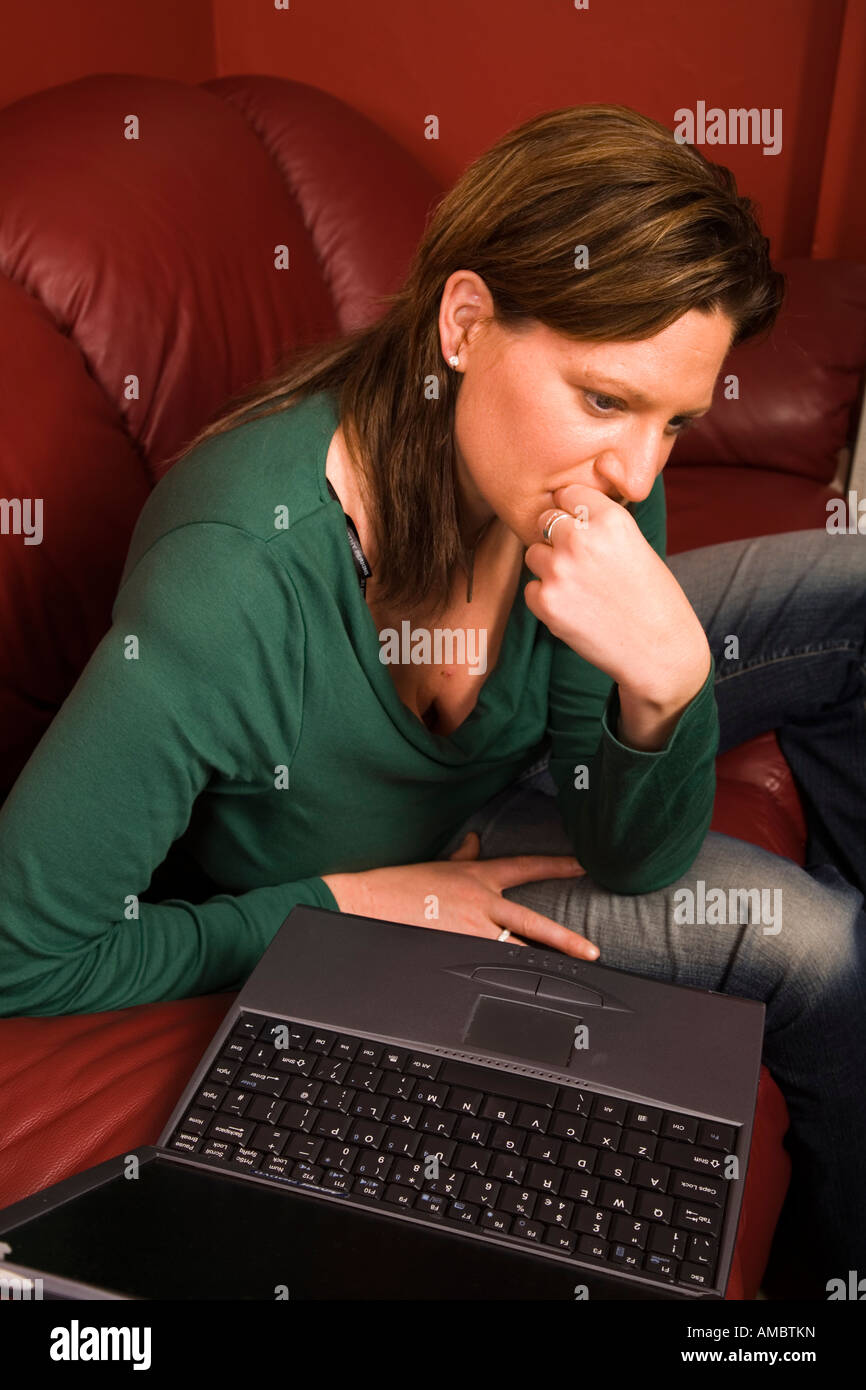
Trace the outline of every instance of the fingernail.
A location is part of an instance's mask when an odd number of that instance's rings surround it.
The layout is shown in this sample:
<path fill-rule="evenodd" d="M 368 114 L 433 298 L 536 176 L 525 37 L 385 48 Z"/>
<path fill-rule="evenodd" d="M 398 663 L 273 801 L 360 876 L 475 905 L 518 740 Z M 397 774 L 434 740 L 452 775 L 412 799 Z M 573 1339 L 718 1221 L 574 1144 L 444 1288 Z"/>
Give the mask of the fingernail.
<path fill-rule="evenodd" d="M 586 955 L 588 959 L 596 959 L 600 953 L 598 948 L 594 946 L 589 946 L 586 951 Z"/>

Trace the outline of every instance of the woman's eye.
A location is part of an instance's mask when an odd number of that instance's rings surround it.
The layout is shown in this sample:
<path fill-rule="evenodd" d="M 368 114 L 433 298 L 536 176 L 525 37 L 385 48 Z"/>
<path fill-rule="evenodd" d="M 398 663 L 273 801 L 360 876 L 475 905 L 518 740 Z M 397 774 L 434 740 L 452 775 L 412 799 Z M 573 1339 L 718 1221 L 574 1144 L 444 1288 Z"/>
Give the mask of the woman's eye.
<path fill-rule="evenodd" d="M 615 398 L 591 391 L 584 391 L 585 396 L 590 399 L 593 406 L 604 414 L 612 413 L 610 408 L 618 409 L 622 404 Z M 673 425 L 671 431 L 675 435 L 681 435 L 694 424 L 694 418 L 686 417 L 678 424 Z"/>

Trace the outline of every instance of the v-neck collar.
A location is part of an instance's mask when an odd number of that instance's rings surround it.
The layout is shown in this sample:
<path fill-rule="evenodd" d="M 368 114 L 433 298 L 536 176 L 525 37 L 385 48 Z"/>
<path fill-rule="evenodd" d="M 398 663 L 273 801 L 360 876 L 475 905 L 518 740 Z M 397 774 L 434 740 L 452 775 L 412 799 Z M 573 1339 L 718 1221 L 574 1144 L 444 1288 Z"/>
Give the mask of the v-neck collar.
<path fill-rule="evenodd" d="M 322 445 L 316 460 L 318 491 L 339 533 L 339 549 L 346 566 L 346 586 L 351 592 L 348 614 L 355 653 L 376 696 L 396 727 L 422 752 L 437 755 L 440 760 L 460 762 L 474 754 L 483 740 L 479 735 L 490 712 L 507 683 L 511 666 L 530 629 L 537 626 L 537 620 L 526 605 L 523 595 L 524 585 L 534 577 L 524 561 L 494 670 L 485 675 L 479 695 L 471 712 L 451 734 L 443 735 L 432 732 L 402 701 L 386 665 L 379 660 L 381 645 L 373 616 L 361 591 L 346 533 L 345 514 L 340 503 L 330 496 L 325 466 L 330 445 L 339 424 L 337 401 L 333 391 L 325 390 L 316 394 L 323 412 Z"/>

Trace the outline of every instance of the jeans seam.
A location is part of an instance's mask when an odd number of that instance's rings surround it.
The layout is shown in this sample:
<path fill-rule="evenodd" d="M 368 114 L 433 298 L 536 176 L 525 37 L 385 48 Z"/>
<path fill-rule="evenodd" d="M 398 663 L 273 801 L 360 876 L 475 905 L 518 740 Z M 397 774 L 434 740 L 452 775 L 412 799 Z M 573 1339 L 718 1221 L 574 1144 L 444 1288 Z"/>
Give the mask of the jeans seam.
<path fill-rule="evenodd" d="M 795 660 L 805 657 L 817 657 L 842 652 L 857 650 L 857 643 L 847 641 L 840 646 L 826 646 L 810 650 L 801 650 L 764 660 L 754 662 L 722 675 L 716 674 L 715 684 L 719 684 L 737 677 L 746 674 L 786 661 Z M 866 662 L 861 668 L 866 672 Z"/>

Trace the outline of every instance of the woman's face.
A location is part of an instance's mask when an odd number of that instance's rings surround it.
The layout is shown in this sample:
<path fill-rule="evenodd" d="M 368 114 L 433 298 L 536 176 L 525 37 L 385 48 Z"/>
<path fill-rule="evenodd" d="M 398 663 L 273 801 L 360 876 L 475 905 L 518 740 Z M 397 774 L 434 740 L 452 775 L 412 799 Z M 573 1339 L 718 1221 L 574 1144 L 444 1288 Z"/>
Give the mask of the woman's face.
<path fill-rule="evenodd" d="M 515 334 L 477 317 L 491 312 L 492 304 L 483 281 L 472 272 L 456 272 L 447 282 L 440 310 L 440 334 L 446 359 L 459 349 L 461 381 L 456 405 L 455 436 L 462 518 L 469 533 L 495 513 L 527 546 L 540 539 L 538 517 L 554 505 L 553 490 L 575 482 L 596 488 L 619 503 L 637 502 L 647 497 L 687 416 L 707 413 L 719 371 L 730 346 L 734 326 L 726 316 L 690 310 L 657 335 L 635 342 L 593 343 L 570 340 L 539 324 Z"/>

